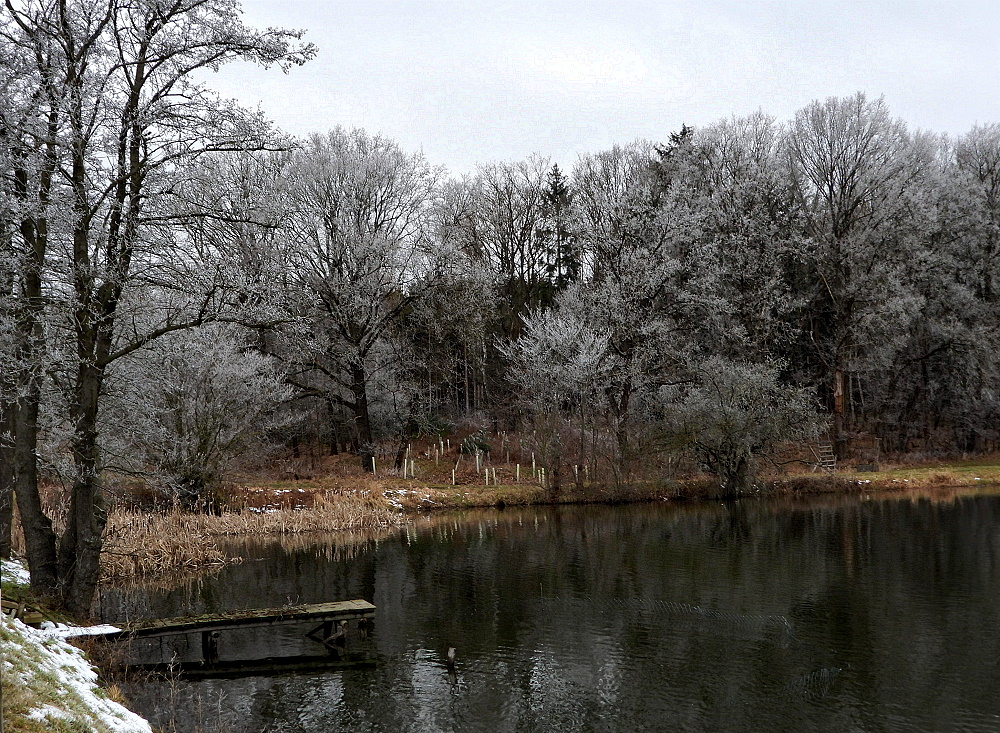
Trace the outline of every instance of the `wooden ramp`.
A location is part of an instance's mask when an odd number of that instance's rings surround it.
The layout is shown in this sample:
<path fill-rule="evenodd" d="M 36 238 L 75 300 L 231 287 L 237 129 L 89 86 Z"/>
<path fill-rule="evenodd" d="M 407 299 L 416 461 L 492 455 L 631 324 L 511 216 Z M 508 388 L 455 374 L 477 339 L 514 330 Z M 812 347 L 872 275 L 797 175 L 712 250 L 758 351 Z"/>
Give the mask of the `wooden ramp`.
<path fill-rule="evenodd" d="M 267 609 L 251 609 L 222 614 L 152 620 L 129 624 L 117 624 L 122 630 L 101 635 L 104 640 L 118 642 L 122 650 L 122 666 L 131 669 L 179 671 L 187 676 L 235 676 L 370 664 L 367 654 L 349 650 L 349 637 L 366 640 L 372 628 L 376 607 L 365 599 Z M 357 634 L 348 634 L 353 623 Z"/>

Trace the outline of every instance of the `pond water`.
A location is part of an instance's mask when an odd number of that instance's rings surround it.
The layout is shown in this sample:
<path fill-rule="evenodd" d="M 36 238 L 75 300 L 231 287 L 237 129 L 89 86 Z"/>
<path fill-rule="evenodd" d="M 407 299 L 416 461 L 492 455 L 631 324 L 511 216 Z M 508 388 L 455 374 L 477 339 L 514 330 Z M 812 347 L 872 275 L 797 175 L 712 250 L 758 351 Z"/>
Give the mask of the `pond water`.
<path fill-rule="evenodd" d="M 343 548 L 322 541 L 292 547 L 249 545 L 239 551 L 248 561 L 207 578 L 163 590 L 106 590 L 101 602 L 106 620 L 144 615 L 169 616 L 364 597 L 379 608 L 370 641 L 373 667 L 230 679 L 147 681 L 123 686 L 134 706 L 155 724 L 185 732 L 408 731 L 1000 731 L 1000 496 L 952 494 L 929 497 L 853 497 L 713 503 L 511 509 L 422 518 L 400 533 Z M 444 665 L 449 646 L 458 650 L 455 674 Z"/>

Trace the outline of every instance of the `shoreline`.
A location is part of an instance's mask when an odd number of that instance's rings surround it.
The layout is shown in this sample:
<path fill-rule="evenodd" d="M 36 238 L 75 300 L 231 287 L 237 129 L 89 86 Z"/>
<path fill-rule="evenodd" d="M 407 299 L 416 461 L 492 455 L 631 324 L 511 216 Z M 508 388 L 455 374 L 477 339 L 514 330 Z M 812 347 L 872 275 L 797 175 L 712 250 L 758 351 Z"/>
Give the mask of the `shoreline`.
<path fill-rule="evenodd" d="M 1000 487 L 1000 461 L 892 467 L 884 471 L 798 474 L 762 478 L 755 490 L 738 494 L 723 493 L 714 480 L 702 477 L 670 482 L 636 482 L 620 487 L 595 484 L 566 486 L 555 497 L 537 483 L 482 485 L 468 483 L 451 486 L 410 479 L 332 476 L 305 480 L 233 485 L 229 490 L 243 502 L 220 514 L 128 510 L 111 513 L 103 582 L 145 581 L 170 573 L 198 573 L 242 560 L 223 546 L 241 538 L 277 539 L 296 537 L 298 541 L 317 533 L 384 532 L 408 524 L 422 514 L 478 508 L 659 502 L 719 501 L 770 496 L 851 495 L 870 492 L 897 492 L 952 487 Z"/>
<path fill-rule="evenodd" d="M 884 471 L 775 475 L 762 477 L 751 491 L 739 493 L 724 492 L 713 478 L 699 477 L 663 482 L 637 481 L 621 486 L 593 483 L 565 486 L 553 496 L 538 484 L 464 484 L 455 486 L 413 481 L 413 485 L 404 488 L 397 479 L 381 491 L 399 509 L 409 514 L 470 508 L 571 504 L 616 504 L 655 501 L 722 501 L 753 496 L 778 496 L 824 494 L 850 494 L 871 491 L 900 491 L 938 487 L 1000 486 L 1000 462 L 971 462 L 961 463 L 895 467 Z"/>
<path fill-rule="evenodd" d="M 243 538 L 278 539 L 296 537 L 298 543 L 311 534 L 384 532 L 409 523 L 422 514 L 478 508 L 659 502 L 722 501 L 751 497 L 796 496 L 893 492 L 950 487 L 1000 487 L 1000 460 L 995 455 L 974 460 L 918 465 L 896 465 L 874 472 L 799 473 L 761 477 L 754 490 L 737 494 L 722 491 L 714 478 L 700 476 L 668 481 L 636 481 L 618 486 L 595 483 L 565 485 L 555 496 L 536 482 L 486 484 L 472 483 L 468 474 L 458 486 L 419 478 L 334 473 L 300 480 L 268 480 L 253 476 L 227 485 L 224 509 L 219 514 L 187 512 L 178 509 L 119 505 L 110 512 L 102 558 L 103 582 L 146 582 L 169 574 L 195 574 L 241 561 L 227 544 Z M 426 479 L 444 479 L 439 473 Z"/>

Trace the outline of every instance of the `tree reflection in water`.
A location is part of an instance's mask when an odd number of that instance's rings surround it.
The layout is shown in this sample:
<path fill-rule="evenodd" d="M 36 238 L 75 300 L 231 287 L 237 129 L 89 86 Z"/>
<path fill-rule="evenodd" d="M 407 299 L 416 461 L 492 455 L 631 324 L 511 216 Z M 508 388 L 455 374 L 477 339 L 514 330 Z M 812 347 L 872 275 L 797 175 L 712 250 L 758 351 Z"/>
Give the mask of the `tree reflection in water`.
<path fill-rule="evenodd" d="M 168 590 L 108 590 L 102 604 L 110 621 L 113 608 L 163 616 L 363 597 L 379 606 L 373 642 L 378 661 L 376 668 L 307 675 L 129 685 L 127 692 L 146 715 L 184 731 L 635 731 L 997 730 L 1000 640 L 992 631 L 1000 626 L 1000 497 L 954 493 L 918 497 L 774 499 L 719 504 L 600 506 L 494 510 L 422 517 L 405 530 L 338 550 L 329 540 L 299 546 L 259 545 L 240 549 L 252 561 Z M 460 655 L 451 679 L 446 661 L 449 646 Z"/>

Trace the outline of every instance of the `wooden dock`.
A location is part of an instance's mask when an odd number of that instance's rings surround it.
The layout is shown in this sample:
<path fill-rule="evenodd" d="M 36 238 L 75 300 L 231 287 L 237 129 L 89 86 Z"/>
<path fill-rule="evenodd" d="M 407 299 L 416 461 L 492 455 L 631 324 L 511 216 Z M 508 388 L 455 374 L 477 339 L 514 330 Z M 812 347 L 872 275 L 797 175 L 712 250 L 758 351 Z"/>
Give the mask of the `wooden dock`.
<path fill-rule="evenodd" d="M 370 620 L 374 618 L 376 607 L 365 600 L 350 600 L 328 603 L 293 606 L 270 609 L 251 609 L 222 614 L 150 620 L 133 623 L 115 624 L 122 630 L 103 635 L 106 639 L 148 637 L 192 631 L 210 631 L 236 627 L 265 626 L 280 622 L 318 619 L 331 622 L 345 622 L 351 620 Z"/>
<path fill-rule="evenodd" d="M 363 664 L 369 661 L 365 655 L 348 651 L 349 627 L 354 623 L 357 638 L 366 639 L 372 628 L 376 607 L 365 599 L 265 609 L 250 609 L 221 614 L 151 620 L 116 625 L 122 630 L 101 635 L 105 640 L 118 642 L 128 648 L 124 667 L 139 669 L 169 669 L 202 676 L 255 674 Z"/>

